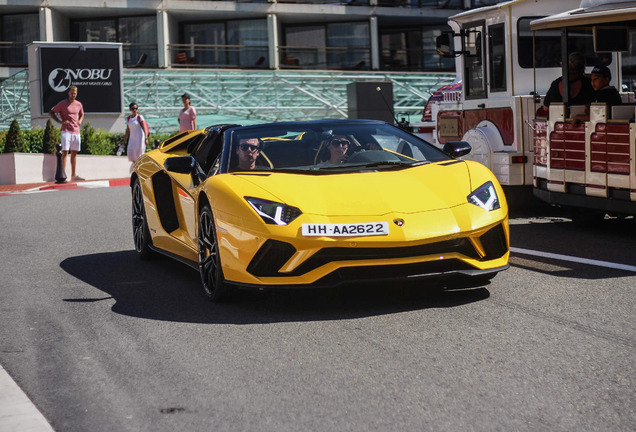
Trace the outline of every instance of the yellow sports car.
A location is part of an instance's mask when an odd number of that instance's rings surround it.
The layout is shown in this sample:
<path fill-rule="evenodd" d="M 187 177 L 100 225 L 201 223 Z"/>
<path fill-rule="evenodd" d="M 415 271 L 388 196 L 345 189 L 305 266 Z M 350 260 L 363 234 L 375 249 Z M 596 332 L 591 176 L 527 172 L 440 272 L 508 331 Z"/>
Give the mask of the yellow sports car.
<path fill-rule="evenodd" d="M 509 249 L 508 209 L 503 192 L 494 175 L 482 164 L 456 159 L 471 150 L 466 142 L 447 143 L 443 151 L 386 122 L 367 120 L 324 120 L 318 121 L 276 123 L 249 126 L 219 125 L 174 136 L 136 161 L 132 178 L 132 219 L 135 248 L 141 258 L 150 258 L 156 251 L 186 263 L 199 270 L 205 294 L 212 301 L 221 301 L 236 287 L 248 288 L 333 286 L 345 282 L 368 280 L 410 280 L 430 277 L 483 284 L 508 267 Z"/>

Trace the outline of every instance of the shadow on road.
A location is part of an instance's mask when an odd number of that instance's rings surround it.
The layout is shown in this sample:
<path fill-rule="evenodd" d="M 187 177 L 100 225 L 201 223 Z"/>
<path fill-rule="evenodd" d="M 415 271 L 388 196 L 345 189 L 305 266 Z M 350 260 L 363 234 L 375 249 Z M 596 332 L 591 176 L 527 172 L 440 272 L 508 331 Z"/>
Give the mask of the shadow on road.
<path fill-rule="evenodd" d="M 511 215 L 510 224 L 510 234 L 512 253 L 510 264 L 513 266 L 541 272 L 555 276 L 591 279 L 602 279 L 634 276 L 633 272 L 612 268 L 612 264 L 632 266 L 636 263 L 636 250 L 633 246 L 636 241 L 636 232 L 633 218 L 607 218 L 593 225 L 581 225 L 573 222 L 563 216 L 563 210 L 551 209 L 547 212 L 539 212 L 529 216 Z M 569 258 L 562 260 L 554 258 L 541 257 L 541 253 L 561 255 Z M 592 260 L 610 264 L 608 266 L 596 266 L 585 262 L 585 260 Z M 515 247 L 531 251 L 531 254 L 515 253 Z"/>
<path fill-rule="evenodd" d="M 113 311 L 124 315 L 148 319 L 183 322 L 218 324 L 246 324 L 350 319 L 422 309 L 454 307 L 487 299 L 491 293 L 485 288 L 442 291 L 422 283 L 405 285 L 396 288 L 394 284 L 358 284 L 326 289 L 270 290 L 263 292 L 239 290 L 232 302 L 221 304 L 209 303 L 203 295 L 198 272 L 185 265 L 166 258 L 152 261 L 140 261 L 133 250 L 80 256 L 67 258 L 59 264 L 63 270 L 80 280 L 98 289 L 107 295 L 88 292 L 86 298 L 65 298 L 65 302 L 92 303 L 114 299 Z"/>

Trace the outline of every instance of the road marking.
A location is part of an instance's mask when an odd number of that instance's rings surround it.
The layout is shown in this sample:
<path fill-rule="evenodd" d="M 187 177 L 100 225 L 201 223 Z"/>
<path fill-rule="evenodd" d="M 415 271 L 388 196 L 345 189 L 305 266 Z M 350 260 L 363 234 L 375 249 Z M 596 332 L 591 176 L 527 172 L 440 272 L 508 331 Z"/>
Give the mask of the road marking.
<path fill-rule="evenodd" d="M 610 262 L 563 255 L 526 249 L 510 247 L 510 251 L 516 253 L 560 260 L 603 267 L 627 271 L 636 273 L 636 266 L 633 266 Z"/>
<path fill-rule="evenodd" d="M 0 366 L 0 400 L 0 432 L 28 431 L 31 432 L 54 432 L 54 430 L 37 408 L 23 391 L 19 387 L 2 367 Z"/>

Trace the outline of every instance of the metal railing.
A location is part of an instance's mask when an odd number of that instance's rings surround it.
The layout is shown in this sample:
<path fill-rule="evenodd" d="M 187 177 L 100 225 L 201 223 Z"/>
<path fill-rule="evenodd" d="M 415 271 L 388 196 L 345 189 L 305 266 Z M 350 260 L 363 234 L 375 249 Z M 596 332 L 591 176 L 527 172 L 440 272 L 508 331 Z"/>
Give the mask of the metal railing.
<path fill-rule="evenodd" d="M 191 97 L 192 105 L 196 107 L 198 115 L 205 122 L 205 116 L 214 116 L 217 123 L 241 121 L 262 122 L 289 120 L 305 120 L 327 118 L 348 118 L 347 84 L 358 81 L 391 81 L 393 90 L 393 109 L 396 116 L 405 117 L 414 116 L 412 120 L 419 120 L 426 102 L 432 93 L 440 87 L 453 81 L 455 74 L 419 73 L 398 74 L 375 72 L 321 71 L 211 71 L 199 70 L 165 70 L 151 71 L 139 69 L 125 69 L 123 74 L 124 86 L 123 104 L 125 108 L 132 101 L 138 104 L 154 133 L 167 133 L 175 131 L 177 114 L 182 107 L 181 96 L 186 91 Z M 28 76 L 25 70 L 0 84 L 2 99 L 0 129 L 8 129 L 12 119 L 17 118 L 22 128 L 30 128 Z M 202 127 L 207 124 L 199 122 Z"/>
<path fill-rule="evenodd" d="M 280 66 L 281 69 L 300 69 L 323 70 L 370 70 L 370 48 L 340 47 L 316 47 L 294 46 L 279 46 Z"/>
<path fill-rule="evenodd" d="M 380 51 L 380 69 L 386 71 L 391 71 L 395 72 L 422 71 L 451 72 L 455 70 L 455 59 L 442 57 L 433 49 L 428 50 L 421 48 L 415 49 L 384 49 Z"/>
<path fill-rule="evenodd" d="M 122 62 L 124 67 L 147 67 L 154 68 L 158 67 L 158 44 L 127 43 L 122 43 Z"/>
<path fill-rule="evenodd" d="M 16 119 L 22 128 L 30 128 L 30 120 L 29 81 L 28 70 L 25 69 L 0 82 L 0 130 L 4 130 L 8 129 L 12 121 Z"/>
<path fill-rule="evenodd" d="M 205 44 L 169 44 L 168 49 L 171 60 L 171 66 L 175 68 L 247 68 L 266 69 L 269 67 L 267 46 L 227 45 Z"/>

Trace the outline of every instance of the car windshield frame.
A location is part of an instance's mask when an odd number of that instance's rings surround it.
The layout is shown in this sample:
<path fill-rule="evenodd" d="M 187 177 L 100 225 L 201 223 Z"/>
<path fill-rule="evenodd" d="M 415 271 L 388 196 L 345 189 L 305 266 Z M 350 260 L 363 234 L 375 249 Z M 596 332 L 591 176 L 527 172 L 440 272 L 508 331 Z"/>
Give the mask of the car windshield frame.
<path fill-rule="evenodd" d="M 422 165 L 426 163 L 448 161 L 452 158 L 430 143 L 406 131 L 382 121 L 360 120 L 337 120 L 331 121 L 288 122 L 254 125 L 232 128 L 225 131 L 223 157 L 220 173 L 246 173 L 281 172 L 316 175 L 348 172 L 401 170 Z M 343 161 L 333 163 L 333 159 L 341 160 L 343 148 L 346 155 Z"/>

